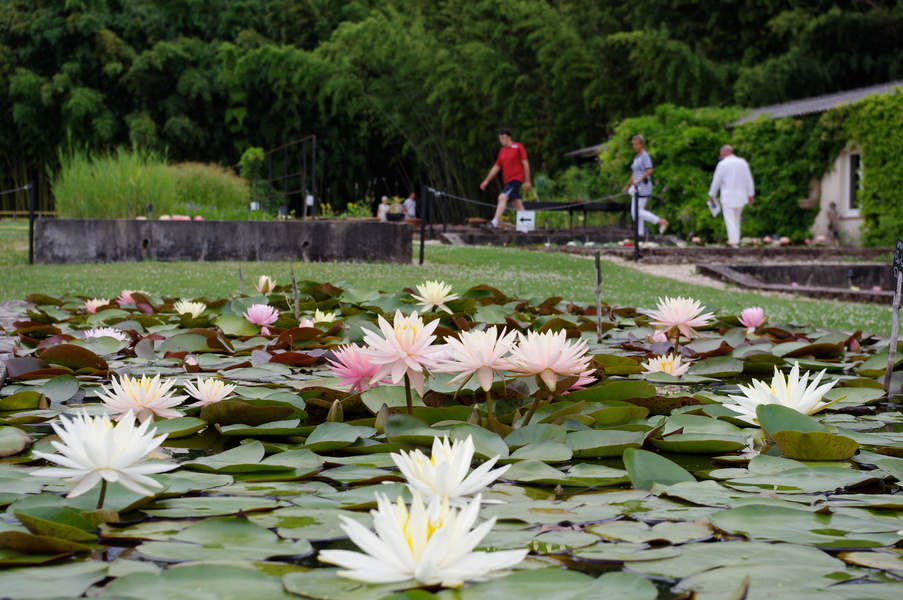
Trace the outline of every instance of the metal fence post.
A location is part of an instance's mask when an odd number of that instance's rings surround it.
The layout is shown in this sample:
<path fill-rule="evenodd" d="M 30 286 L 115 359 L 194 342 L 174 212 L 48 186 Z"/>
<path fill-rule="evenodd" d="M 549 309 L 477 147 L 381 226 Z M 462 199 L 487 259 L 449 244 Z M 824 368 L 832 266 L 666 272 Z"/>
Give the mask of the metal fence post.
<path fill-rule="evenodd" d="M 425 246 L 427 212 L 427 199 L 429 192 L 429 187 L 423 184 L 421 192 L 422 203 L 421 210 L 420 239 L 420 247 L 419 264 L 423 265 L 424 262 Z"/>
<path fill-rule="evenodd" d="M 34 234 L 35 213 L 37 209 L 37 204 L 36 181 L 30 181 L 27 187 L 29 191 L 29 257 L 28 261 L 30 265 L 34 263 L 34 253 L 35 249 Z"/>

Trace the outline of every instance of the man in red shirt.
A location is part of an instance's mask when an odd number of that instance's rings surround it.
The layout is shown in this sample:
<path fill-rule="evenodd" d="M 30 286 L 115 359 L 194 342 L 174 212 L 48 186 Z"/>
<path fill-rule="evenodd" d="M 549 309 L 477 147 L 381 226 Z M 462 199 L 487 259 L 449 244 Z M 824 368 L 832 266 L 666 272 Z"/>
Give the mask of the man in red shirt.
<path fill-rule="evenodd" d="M 504 214 L 509 198 L 516 211 L 525 210 L 520 198 L 520 191 L 521 185 L 526 192 L 532 188 L 529 163 L 526 150 L 523 145 L 512 140 L 513 132 L 508 128 L 502 128 L 499 132 L 499 142 L 502 147 L 498 154 L 498 158 L 485 179 L 480 185 L 481 190 L 485 190 L 489 183 L 501 169 L 503 177 L 503 189 L 497 200 L 497 207 L 494 217 L 491 222 L 492 227 L 498 227 L 500 218 Z"/>

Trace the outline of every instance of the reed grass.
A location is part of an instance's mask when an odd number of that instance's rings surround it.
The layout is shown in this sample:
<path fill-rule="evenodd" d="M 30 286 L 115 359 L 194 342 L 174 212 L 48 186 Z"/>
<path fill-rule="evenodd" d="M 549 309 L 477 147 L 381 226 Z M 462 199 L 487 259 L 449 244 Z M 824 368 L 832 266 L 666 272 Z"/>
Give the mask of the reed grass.
<path fill-rule="evenodd" d="M 250 186 L 247 181 L 220 166 L 196 163 L 168 164 L 161 154 L 146 150 L 117 148 L 113 153 L 99 155 L 76 149 L 60 155 L 61 169 L 53 184 L 53 191 L 58 215 L 63 218 L 133 218 L 139 216 L 159 217 L 165 215 L 199 215 L 207 219 L 249 219 Z"/>
<path fill-rule="evenodd" d="M 146 208 L 149 204 L 156 215 L 172 212 L 178 202 L 177 182 L 168 168 L 163 156 L 154 152 L 140 149 L 128 150 L 120 147 L 110 154 L 95 155 L 79 148 L 60 153 L 60 172 L 53 182 L 53 192 L 58 216 L 65 218 L 131 218 L 146 214 Z"/>

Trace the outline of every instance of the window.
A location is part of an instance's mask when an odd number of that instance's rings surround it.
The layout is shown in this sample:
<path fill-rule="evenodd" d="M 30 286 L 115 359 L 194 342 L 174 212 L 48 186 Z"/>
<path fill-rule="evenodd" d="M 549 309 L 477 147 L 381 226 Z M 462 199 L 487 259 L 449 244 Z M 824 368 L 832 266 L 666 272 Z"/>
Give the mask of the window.
<path fill-rule="evenodd" d="M 859 206 L 862 178 L 863 174 L 862 170 L 861 157 L 859 153 L 851 153 L 848 155 L 847 168 L 847 184 L 845 210 L 846 216 L 859 216 Z"/>

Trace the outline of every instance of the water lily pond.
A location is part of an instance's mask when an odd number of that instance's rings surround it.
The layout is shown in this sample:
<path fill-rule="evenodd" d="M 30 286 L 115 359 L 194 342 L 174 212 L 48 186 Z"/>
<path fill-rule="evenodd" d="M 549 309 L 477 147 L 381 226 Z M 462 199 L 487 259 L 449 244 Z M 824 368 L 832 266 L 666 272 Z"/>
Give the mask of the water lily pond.
<path fill-rule="evenodd" d="M 890 343 L 867 333 L 817 330 L 804 324 L 765 322 L 751 325 L 740 315 L 716 314 L 684 328 L 661 323 L 662 313 L 632 307 L 574 304 L 558 298 L 513 298 L 486 284 L 467 290 L 423 288 L 386 293 L 345 289 L 317 281 L 281 287 L 261 278 L 259 292 L 218 299 L 176 299 L 131 290 L 117 300 L 29 296 L 34 307 L 6 333 L 13 350 L 0 372 L 0 598 L 217 598 L 365 600 L 387 598 L 466 600 L 509 598 L 646 600 L 743 598 L 900 599 L 903 590 L 903 415 L 900 410 L 902 373 L 894 371 L 888 396 L 882 391 Z M 502 474 L 487 476 L 488 488 L 469 491 L 460 508 L 441 503 L 451 521 L 472 512 L 476 525 L 494 520 L 465 569 L 454 557 L 462 542 L 451 543 L 436 563 L 442 574 L 374 584 L 351 579 L 322 559 L 365 550 L 348 532 L 373 528 L 380 495 L 404 511 L 404 538 L 414 547 L 423 506 L 398 461 L 424 454 L 425 470 L 436 438 L 472 447 L 474 476 L 488 460 Z M 132 403 L 133 417 L 162 441 L 140 464 L 153 484 L 134 491 L 125 467 L 123 483 L 81 484 L 51 474 L 63 442 L 78 446 L 61 426 L 107 414 L 119 420 L 116 430 L 134 426 L 117 402 Z M 472 355 L 470 378 L 442 367 L 457 356 L 452 349 L 494 326 L 519 345 L 510 355 L 487 343 Z M 768 403 L 744 409 L 741 400 L 786 392 L 797 408 Z M 505 556 L 517 563 L 480 575 L 473 563 Z M 372 351 L 355 362 L 344 354 L 350 344 Z M 85 454 L 109 452 L 85 442 Z"/>

